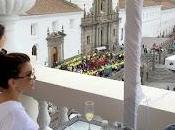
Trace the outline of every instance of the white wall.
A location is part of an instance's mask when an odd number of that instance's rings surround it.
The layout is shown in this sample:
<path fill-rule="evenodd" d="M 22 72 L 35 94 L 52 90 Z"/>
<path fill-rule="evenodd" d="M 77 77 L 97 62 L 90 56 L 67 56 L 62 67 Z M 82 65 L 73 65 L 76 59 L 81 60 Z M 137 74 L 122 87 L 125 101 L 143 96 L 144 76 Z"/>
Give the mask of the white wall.
<path fill-rule="evenodd" d="M 161 15 L 160 16 L 161 10 L 161 6 L 151 6 L 147 7 L 144 7 L 142 15 L 143 24 L 142 25 L 143 37 L 157 37 L 159 33 L 160 29 L 160 25 Z"/>
<path fill-rule="evenodd" d="M 167 36 L 173 32 L 173 28 L 175 25 L 175 8 L 163 10 L 161 10 L 161 6 L 152 6 L 148 7 L 144 7 L 143 9 L 142 16 L 142 22 L 143 20 L 142 27 L 142 36 L 145 37 L 153 37 L 162 36 L 162 35 L 164 31 L 164 35 Z M 119 43 L 120 45 L 124 43 L 124 40 L 121 40 L 121 33 L 122 28 L 125 28 L 125 21 L 126 13 L 124 9 L 120 9 L 119 14 L 119 16 L 121 19 L 119 27 Z"/>
<path fill-rule="evenodd" d="M 34 16 L 21 16 L 19 21 L 17 21 L 15 28 L 16 31 L 17 29 L 17 33 L 16 37 L 17 41 L 16 42 L 21 44 L 20 49 L 23 52 L 30 54 L 32 53 L 32 46 L 37 43 L 38 53 L 37 59 L 38 63 L 44 64 L 44 62 L 47 62 L 48 56 L 48 51 L 46 38 L 47 36 L 47 31 L 48 27 L 51 33 L 53 30 L 52 26 L 52 22 L 57 21 L 59 26 L 59 31 L 61 31 L 61 28 L 63 24 L 64 30 L 65 35 L 66 33 L 64 44 L 64 59 L 71 57 L 78 54 L 78 52 L 81 53 L 81 31 L 80 26 L 81 22 L 81 18 L 83 14 L 82 12 L 74 12 L 70 13 L 63 13 L 46 15 Z M 31 24 L 37 24 L 37 29 L 35 37 L 31 35 Z"/>
<path fill-rule="evenodd" d="M 161 13 L 161 33 L 162 35 L 164 31 L 165 36 L 171 34 L 173 30 L 172 30 L 175 25 L 175 8 L 173 8 L 171 9 L 163 10 Z"/>
<path fill-rule="evenodd" d="M 142 17 L 142 36 L 145 37 L 157 37 L 160 31 L 160 27 L 161 13 L 161 6 L 148 6 L 150 7 L 145 7 L 143 8 Z M 121 19 L 119 25 L 119 45 L 124 44 L 124 39 L 124 37 L 123 40 L 121 40 L 122 27 L 125 30 L 125 28 L 126 14 L 125 9 L 120 9 L 119 12 L 119 16 Z M 123 38 L 124 36 L 125 38 L 125 31 L 123 33 Z"/>

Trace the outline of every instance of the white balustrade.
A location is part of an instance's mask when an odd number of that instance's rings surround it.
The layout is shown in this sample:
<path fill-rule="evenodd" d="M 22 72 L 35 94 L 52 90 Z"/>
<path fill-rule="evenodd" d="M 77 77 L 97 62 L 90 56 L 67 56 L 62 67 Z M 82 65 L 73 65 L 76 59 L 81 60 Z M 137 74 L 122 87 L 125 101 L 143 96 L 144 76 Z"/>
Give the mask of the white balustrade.
<path fill-rule="evenodd" d="M 51 120 L 48 112 L 48 105 L 46 101 L 38 101 L 39 105 L 39 112 L 38 119 L 37 119 L 40 129 L 38 130 L 52 130 L 49 126 Z"/>
<path fill-rule="evenodd" d="M 60 111 L 59 111 L 61 116 L 60 119 L 61 117 L 60 122 L 61 125 L 68 121 L 69 121 L 67 113 L 68 113 L 68 108 L 64 107 L 60 107 Z"/>

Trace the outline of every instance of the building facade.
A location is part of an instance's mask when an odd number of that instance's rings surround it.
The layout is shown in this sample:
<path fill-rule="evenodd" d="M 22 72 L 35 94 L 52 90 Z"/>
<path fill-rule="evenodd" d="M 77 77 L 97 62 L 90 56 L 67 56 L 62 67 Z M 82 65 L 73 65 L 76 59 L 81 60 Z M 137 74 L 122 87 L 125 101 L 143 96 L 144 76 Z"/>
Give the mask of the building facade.
<path fill-rule="evenodd" d="M 145 37 L 166 37 L 172 34 L 174 26 L 175 26 L 175 3 L 174 3 L 169 0 L 163 0 L 160 2 L 155 1 L 157 0 L 144 0 L 144 5 L 142 13 L 142 36 Z M 120 45 L 124 44 L 125 30 L 125 24 L 126 18 L 125 20 L 126 15 L 125 6 L 125 2 L 124 0 L 120 0 L 119 3 L 119 8 L 120 6 L 119 13 L 120 20 L 119 25 L 119 43 Z"/>
<path fill-rule="evenodd" d="M 66 35 L 64 38 L 64 45 L 63 52 L 64 58 L 63 60 L 71 57 L 81 53 L 81 51 L 86 53 L 98 47 L 104 46 L 110 49 L 115 49 L 119 43 L 119 45 L 124 44 L 125 30 L 125 19 L 126 13 L 124 7 L 125 4 L 121 3 L 125 0 L 120 0 L 118 4 L 117 4 L 117 0 L 71 0 L 72 4 L 69 0 L 65 1 L 59 0 L 37 0 L 35 5 L 30 10 L 25 13 L 20 13 L 19 16 L 15 15 L 10 17 L 0 13 L 0 23 L 6 24 L 7 37 L 8 43 L 6 44 L 6 48 L 9 52 L 14 51 L 22 52 L 26 53 L 30 55 L 35 54 L 37 58 L 37 62 L 43 65 L 48 63 L 49 57 L 48 59 L 47 33 L 48 28 L 52 32 L 56 32 L 61 31 L 61 27 L 64 26 L 64 32 Z M 143 11 L 143 21 L 142 25 L 143 31 L 143 37 L 158 37 L 167 36 L 171 34 L 175 25 L 175 6 L 167 0 L 166 2 L 158 3 L 154 2 L 150 0 L 145 0 Z M 119 14 L 117 14 L 117 5 L 120 5 Z M 85 11 L 83 12 L 82 8 L 85 8 Z M 78 6 L 74 5 L 77 4 Z"/>
<path fill-rule="evenodd" d="M 9 18 L 6 16 L 1 16 L 0 14 L 0 23 L 2 23 L 6 25 L 7 31 L 11 33 L 9 37 L 7 37 L 8 40 L 12 38 L 14 39 L 12 40 L 7 43 L 5 48 L 10 52 L 14 52 L 14 51 L 27 53 L 28 55 L 32 55 L 32 47 L 37 53 L 36 54 L 37 61 L 39 64 L 46 65 L 48 64 L 49 57 L 48 56 L 48 46 L 46 38 L 47 38 L 47 31 L 49 28 L 50 32 L 57 32 L 62 30 L 62 25 L 64 29 L 64 33 L 67 35 L 64 38 L 64 45 L 63 52 L 64 58 L 63 60 L 78 54 L 81 53 L 81 30 L 80 26 L 81 22 L 81 18 L 83 15 L 83 10 L 79 8 L 79 7 L 72 3 L 60 0 L 37 0 L 34 6 L 28 11 L 22 14 L 19 14 L 19 16 L 12 16 Z"/>
<path fill-rule="evenodd" d="M 118 35 L 119 21 L 118 12 L 117 8 L 114 8 L 113 5 L 113 1 L 111 0 L 97 0 L 92 3 L 92 7 L 88 13 L 84 9 L 84 16 L 81 20 L 81 52 L 85 54 L 94 50 L 100 47 L 103 47 L 110 50 L 116 50 L 118 47 Z"/>
<path fill-rule="evenodd" d="M 50 67 L 54 67 L 58 65 L 58 63 L 64 60 L 64 38 L 66 35 L 65 36 L 64 31 L 62 28 L 62 31 L 54 32 L 50 33 L 48 30 L 48 34 L 46 40 L 47 40 L 48 52 L 48 66 Z"/>

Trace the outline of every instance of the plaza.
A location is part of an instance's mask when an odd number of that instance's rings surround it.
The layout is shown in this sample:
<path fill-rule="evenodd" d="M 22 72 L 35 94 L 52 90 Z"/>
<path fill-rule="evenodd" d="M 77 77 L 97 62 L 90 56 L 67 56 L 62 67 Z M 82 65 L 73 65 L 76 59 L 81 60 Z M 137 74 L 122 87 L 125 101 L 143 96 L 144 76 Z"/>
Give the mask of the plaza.
<path fill-rule="evenodd" d="M 103 124 L 113 124 L 114 128 L 124 124 L 132 128 L 137 128 L 139 130 L 162 130 L 169 125 L 175 123 L 175 103 L 174 105 L 175 96 L 173 91 L 166 90 L 159 84 L 155 84 L 156 87 L 148 87 L 145 81 L 145 85 L 140 85 L 140 58 L 141 34 L 142 29 L 145 37 L 168 37 L 173 32 L 174 26 L 174 4 L 169 1 L 169 7 L 165 6 L 167 1 L 160 3 L 153 1 L 144 1 L 143 14 L 127 6 L 130 11 L 120 8 L 114 8 L 120 4 L 113 5 L 117 1 L 110 0 L 110 3 L 101 2 L 93 4 L 92 14 L 89 14 L 79 4 L 76 5 L 68 1 L 56 0 L 51 1 L 39 0 L 33 0 L 28 3 L 21 1 L 14 4 L 7 4 L 6 8 L 0 7 L 0 23 L 4 24 L 7 28 L 7 46 L 5 47 L 9 52 L 18 51 L 31 55 L 32 62 L 36 72 L 36 87 L 35 91 L 27 93 L 21 99 L 28 113 L 39 125 L 42 130 L 54 129 L 55 130 L 69 123 L 68 115 L 69 109 L 75 109 L 83 118 L 84 112 L 84 103 L 89 100 L 95 102 L 95 108 L 94 115 L 102 118 L 94 118 L 94 120 L 99 119 Z M 107 44 L 106 48 L 114 50 L 120 45 L 125 44 L 126 49 L 124 57 L 126 59 L 124 64 L 122 58 L 122 66 L 125 65 L 125 68 L 120 70 L 125 72 L 124 82 L 101 77 L 96 77 L 93 73 L 88 75 L 52 68 L 55 63 L 61 62 L 73 56 L 79 55 L 83 52 L 81 47 L 81 34 L 84 43 L 89 45 L 85 49 L 94 51 L 100 45 Z M 89 24 L 83 24 L 84 34 L 81 33 L 81 18 L 91 16 L 95 10 L 100 16 L 96 22 L 100 22 L 97 27 L 99 29 L 94 29 L 95 27 L 89 29 Z M 116 9 L 114 12 L 119 13 L 114 17 L 118 16 L 114 25 L 107 26 L 109 22 L 101 11 L 108 11 L 107 17 L 112 9 Z M 88 122 L 84 121 L 78 121 L 70 125 L 68 129 L 73 129 L 78 127 L 80 129 L 88 129 Z M 59 112 L 55 114 L 55 123 L 50 117 L 49 112 L 53 110 L 52 108 L 48 109 L 49 102 L 59 108 Z M 135 99 L 136 93 L 140 95 L 142 99 L 137 113 L 137 120 L 135 120 L 135 106 L 137 103 Z M 98 64 L 106 64 L 106 59 L 102 57 L 100 62 L 93 57 L 97 64 L 93 64 L 92 68 L 98 68 Z M 156 58 L 154 64 L 156 74 L 162 70 L 163 65 L 156 64 Z M 156 77 L 150 73 L 147 79 L 163 80 L 161 76 Z M 127 3 L 140 9 L 143 1 L 139 1 L 141 6 L 134 5 L 134 0 L 132 0 Z M 159 49 L 155 52 L 156 46 L 156 42 L 151 53 L 157 55 Z M 92 129 L 101 129 L 100 126 L 94 125 L 92 121 Z M 99 37 L 95 36 L 94 30 L 99 31 Z M 112 29 L 110 35 L 106 35 L 108 29 Z M 101 42 L 95 43 L 93 38 L 97 38 Z M 141 28 L 142 18 L 142 14 L 144 26 Z M 168 74 L 174 81 L 173 74 Z M 135 16 L 139 21 L 133 22 Z M 137 87 L 143 91 L 136 92 Z M 151 69 L 152 65 L 145 68 Z M 109 39 L 113 41 L 110 45 Z M 169 76 L 167 82 L 171 81 Z M 51 127 L 52 122 L 56 124 Z M 43 8 L 45 2 L 48 3 Z M 127 36 L 132 34 L 132 38 Z M 87 4 L 91 1 L 85 1 Z M 19 7 L 23 5 L 24 9 Z M 108 10 L 109 5 L 112 8 Z M 127 26 L 124 27 L 125 21 Z M 5 4 L 1 2 L 1 6 Z M 82 4 L 82 2 L 74 1 Z M 96 18 L 92 16 L 93 20 Z M 130 43 L 124 42 L 126 40 Z M 135 14 L 138 14 L 137 18 Z M 128 20 L 130 24 L 126 22 Z"/>

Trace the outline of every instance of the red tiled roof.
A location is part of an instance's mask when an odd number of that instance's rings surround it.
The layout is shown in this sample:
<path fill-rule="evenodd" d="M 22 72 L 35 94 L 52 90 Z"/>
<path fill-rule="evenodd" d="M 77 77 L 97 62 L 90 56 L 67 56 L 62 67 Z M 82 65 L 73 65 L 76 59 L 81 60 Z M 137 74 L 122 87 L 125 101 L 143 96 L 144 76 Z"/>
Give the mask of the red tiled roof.
<path fill-rule="evenodd" d="M 175 2 L 173 2 L 170 0 L 144 0 L 144 7 L 150 6 L 161 5 L 162 5 L 162 9 L 166 9 L 175 8 Z M 125 8 L 125 0 L 119 0 L 119 7 L 121 8 Z"/>
<path fill-rule="evenodd" d="M 175 8 L 175 3 L 169 0 L 165 0 L 161 2 L 162 8 L 162 9 L 166 10 L 165 9 Z"/>
<path fill-rule="evenodd" d="M 76 5 L 71 3 L 64 0 L 36 0 L 36 2 L 34 6 L 28 11 L 26 13 L 29 15 L 38 15 L 49 14 L 60 13 L 71 12 L 75 12 L 82 11 L 82 9 L 81 9 Z"/>
<path fill-rule="evenodd" d="M 150 6 L 161 5 L 159 3 L 152 0 L 144 0 L 144 7 Z M 125 8 L 125 0 L 119 0 L 119 7 L 121 8 Z"/>

